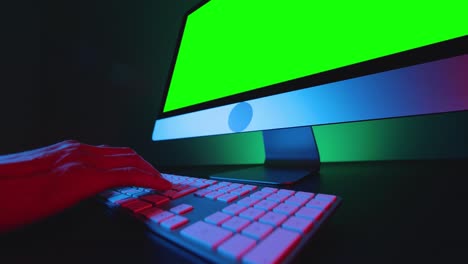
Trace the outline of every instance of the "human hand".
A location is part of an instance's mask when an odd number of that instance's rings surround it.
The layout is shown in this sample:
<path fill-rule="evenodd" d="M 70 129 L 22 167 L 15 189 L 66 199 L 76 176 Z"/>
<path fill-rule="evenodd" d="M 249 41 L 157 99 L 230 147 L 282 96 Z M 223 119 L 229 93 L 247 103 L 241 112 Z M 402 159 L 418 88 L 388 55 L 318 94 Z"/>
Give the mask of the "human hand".
<path fill-rule="evenodd" d="M 170 189 L 171 183 L 161 177 L 160 173 L 130 148 L 119 148 L 103 146 L 92 146 L 69 140 L 43 148 L 15 154 L 0 156 L 0 233 L 51 215 L 71 206 L 84 199 L 110 188 L 125 186 L 138 186 L 162 190 Z"/>

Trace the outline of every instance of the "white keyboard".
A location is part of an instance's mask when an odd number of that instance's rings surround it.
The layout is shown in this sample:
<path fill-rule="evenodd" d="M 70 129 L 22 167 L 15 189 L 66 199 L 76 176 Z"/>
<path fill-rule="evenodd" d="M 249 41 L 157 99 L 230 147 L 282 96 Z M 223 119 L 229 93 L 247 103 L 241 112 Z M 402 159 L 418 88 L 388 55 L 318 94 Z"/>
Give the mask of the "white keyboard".
<path fill-rule="evenodd" d="M 164 192 L 159 192 L 149 189 L 134 187 L 121 188 L 104 192 L 101 196 L 109 206 L 120 209 L 135 216 L 142 221 L 154 232 L 193 252 L 211 262 L 220 263 L 280 263 L 293 261 L 295 256 L 337 207 L 342 199 L 334 195 L 298 191 L 230 182 L 220 182 L 213 180 L 167 174 L 162 176 L 173 183 L 172 189 Z"/>

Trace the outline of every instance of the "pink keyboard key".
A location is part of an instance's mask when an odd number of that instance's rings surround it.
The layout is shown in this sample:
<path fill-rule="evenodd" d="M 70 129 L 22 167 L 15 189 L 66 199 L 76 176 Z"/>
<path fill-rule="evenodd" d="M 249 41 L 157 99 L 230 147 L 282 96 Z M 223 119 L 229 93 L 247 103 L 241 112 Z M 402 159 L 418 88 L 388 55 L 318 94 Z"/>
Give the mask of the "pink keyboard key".
<path fill-rule="evenodd" d="M 263 192 L 264 191 L 261 191 L 254 193 L 250 195 L 251 198 L 255 198 L 261 200 L 271 195 L 271 193 Z"/>
<path fill-rule="evenodd" d="M 145 202 L 141 200 L 136 200 L 136 201 L 129 203 L 122 204 L 122 207 L 127 209 L 135 213 L 139 212 L 152 207 L 152 204 Z"/>
<path fill-rule="evenodd" d="M 269 212 L 267 213 L 259 219 L 259 222 L 266 223 L 264 224 L 269 224 L 273 226 L 279 226 L 288 218 L 285 215 L 271 212 Z"/>
<path fill-rule="evenodd" d="M 240 188 L 245 189 L 246 189 L 250 191 L 256 190 L 257 188 L 257 186 L 251 185 L 245 185 Z"/>
<path fill-rule="evenodd" d="M 157 214 L 152 215 L 149 219 L 154 222 L 159 223 L 160 223 L 165 220 L 169 218 L 174 216 L 174 214 L 170 212 L 166 211 L 163 211 Z"/>
<path fill-rule="evenodd" d="M 108 201 L 113 203 L 117 203 L 118 201 L 127 199 L 130 197 L 124 194 L 117 194 L 119 195 L 115 195 L 107 198 Z"/>
<path fill-rule="evenodd" d="M 260 209 L 253 208 L 249 208 L 239 214 L 239 216 L 252 220 L 257 220 L 266 213 L 264 211 Z"/>
<path fill-rule="evenodd" d="M 315 199 L 323 200 L 332 202 L 336 200 L 336 196 L 335 195 L 321 194 L 317 194 L 315 197 Z"/>
<path fill-rule="evenodd" d="M 322 214 L 322 210 L 317 208 L 314 208 L 304 207 L 295 213 L 296 216 L 306 218 L 311 220 L 314 221 L 318 220 L 321 216 Z"/>
<path fill-rule="evenodd" d="M 225 194 L 222 192 L 214 191 L 205 195 L 205 198 L 214 199 L 215 199 L 220 196 Z"/>
<path fill-rule="evenodd" d="M 295 191 L 291 190 L 284 189 L 280 189 L 277 193 L 278 194 L 288 196 L 288 197 L 294 195 L 295 193 Z"/>
<path fill-rule="evenodd" d="M 205 217 L 205 219 L 204 220 L 209 223 L 216 225 L 220 225 L 231 218 L 231 215 L 229 215 L 225 213 L 219 212 L 217 212 L 209 216 Z"/>
<path fill-rule="evenodd" d="M 270 225 L 264 224 L 257 222 L 253 222 L 248 226 L 244 229 L 242 230 L 242 234 L 246 235 L 255 239 L 259 240 L 264 238 L 273 231 L 274 228 Z"/>
<path fill-rule="evenodd" d="M 235 194 L 232 194 L 228 193 L 217 197 L 216 200 L 224 202 L 228 202 L 228 203 L 233 201 L 237 199 L 239 197 Z"/>
<path fill-rule="evenodd" d="M 182 226 L 188 223 L 188 219 L 184 217 L 177 215 L 176 216 L 168 218 L 160 223 L 163 227 L 168 229 L 173 230 Z"/>
<path fill-rule="evenodd" d="M 241 212 L 247 209 L 247 207 L 239 204 L 232 204 L 222 209 L 223 212 L 233 215 L 237 215 Z"/>
<path fill-rule="evenodd" d="M 232 232 L 217 226 L 213 225 L 200 221 L 199 221 L 181 230 L 180 234 L 196 243 L 212 249 L 214 249 L 223 242 L 233 235 Z"/>
<path fill-rule="evenodd" d="M 140 214 L 146 217 L 147 218 L 151 218 L 153 216 L 161 213 L 164 212 L 163 210 L 156 207 L 152 207 L 152 208 L 147 209 L 139 212 L 139 214 Z"/>
<path fill-rule="evenodd" d="M 121 205 L 132 203 L 138 201 L 138 199 L 131 197 L 127 197 L 129 198 L 118 200 L 119 201 L 115 201 L 115 203 L 120 205 L 123 206 Z"/>
<path fill-rule="evenodd" d="M 148 195 L 142 196 L 139 198 L 148 202 L 150 202 L 156 205 L 161 205 L 170 201 L 167 197 L 155 194 L 150 194 L 152 195 Z"/>
<path fill-rule="evenodd" d="M 286 215 L 291 215 L 295 213 L 299 208 L 298 206 L 289 204 L 281 203 L 272 210 L 275 212 L 280 213 Z"/>
<path fill-rule="evenodd" d="M 332 202 L 333 201 L 320 200 L 315 198 L 311 200 L 306 204 L 306 207 L 316 208 L 323 209 L 321 210 L 327 209 L 331 206 Z"/>
<path fill-rule="evenodd" d="M 170 196 L 169 197 L 173 199 L 177 199 L 184 196 L 194 192 L 197 191 L 197 188 L 193 187 L 189 187 L 189 188 L 184 189 L 178 192 L 177 193 Z"/>
<path fill-rule="evenodd" d="M 231 194 L 236 194 L 240 196 L 242 196 L 249 193 L 249 190 L 240 188 L 232 191 L 231 190 Z"/>
<path fill-rule="evenodd" d="M 250 263 L 277 263 L 281 262 L 284 258 L 294 247 L 300 240 L 300 235 L 296 233 L 280 228 L 278 228 L 270 235 L 242 258 L 243 262 Z"/>
<path fill-rule="evenodd" d="M 278 191 L 278 190 L 277 188 L 265 187 L 260 191 L 267 193 L 273 193 Z"/>
<path fill-rule="evenodd" d="M 248 197 L 246 197 L 242 199 L 237 202 L 237 203 L 248 207 L 252 206 L 260 201 L 260 199 L 258 198 Z"/>
<path fill-rule="evenodd" d="M 215 191 L 213 190 L 217 190 L 224 187 L 224 185 L 220 185 L 219 183 L 212 185 L 208 187 L 207 188 L 207 189 Z"/>
<path fill-rule="evenodd" d="M 230 258 L 235 259 L 239 259 L 246 253 L 256 245 L 256 241 L 252 239 L 239 234 L 236 234 L 236 235 L 226 241 L 218 247 L 218 252 Z"/>
<path fill-rule="evenodd" d="M 182 214 L 184 214 L 192 210 L 193 210 L 193 206 L 185 204 L 181 204 L 177 206 L 170 209 L 171 212 L 181 215 Z"/>
<path fill-rule="evenodd" d="M 263 200 L 254 205 L 254 208 L 262 209 L 263 210 L 268 211 L 272 209 L 277 206 L 278 203 L 273 201 L 265 200 Z"/>
<path fill-rule="evenodd" d="M 281 202 L 286 201 L 284 200 L 288 199 L 288 196 L 279 194 L 278 193 L 274 193 L 276 194 L 273 194 L 267 197 L 266 199 L 272 201 L 280 203 Z"/>
<path fill-rule="evenodd" d="M 207 194 L 211 192 L 212 192 L 212 190 L 204 189 L 200 190 L 199 190 L 193 194 L 196 196 L 203 197 Z"/>
<path fill-rule="evenodd" d="M 300 206 L 302 206 L 307 203 L 308 199 L 309 198 L 294 196 L 290 197 L 283 203 L 290 204 Z"/>
<path fill-rule="evenodd" d="M 298 217 L 292 216 L 287 221 L 282 224 L 282 227 L 290 230 L 298 232 L 303 234 L 307 232 L 312 228 L 313 224 L 312 220 L 307 219 Z"/>
<path fill-rule="evenodd" d="M 314 197 L 314 193 L 306 192 L 298 191 L 300 192 L 296 192 L 295 195 L 295 196 L 300 197 L 301 197 L 305 198 L 310 199 Z"/>
<path fill-rule="evenodd" d="M 247 227 L 250 223 L 250 221 L 244 218 L 243 218 L 235 216 L 225 222 L 221 225 L 222 227 L 230 230 L 234 232 L 240 232 L 243 228 Z"/>

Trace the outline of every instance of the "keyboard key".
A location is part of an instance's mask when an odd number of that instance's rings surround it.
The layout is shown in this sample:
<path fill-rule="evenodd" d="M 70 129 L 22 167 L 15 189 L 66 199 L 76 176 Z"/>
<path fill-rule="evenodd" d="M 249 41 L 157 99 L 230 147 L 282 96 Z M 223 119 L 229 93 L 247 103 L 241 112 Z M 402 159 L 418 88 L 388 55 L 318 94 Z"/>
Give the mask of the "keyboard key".
<path fill-rule="evenodd" d="M 256 245 L 256 241 L 243 235 L 237 234 L 231 238 L 226 241 L 218 247 L 218 252 L 230 258 L 235 259 L 239 259 L 246 253 Z"/>
<path fill-rule="evenodd" d="M 277 206 L 278 203 L 273 201 L 265 200 L 263 200 L 254 205 L 254 208 L 262 209 L 263 210 L 268 211 L 272 209 Z"/>
<path fill-rule="evenodd" d="M 315 208 L 317 208 L 323 210 L 327 209 L 331 206 L 332 202 L 333 201 L 320 200 L 315 198 L 311 200 L 306 204 L 306 207 Z"/>
<path fill-rule="evenodd" d="M 253 222 L 248 226 L 244 229 L 242 230 L 242 234 L 246 235 L 255 239 L 259 240 L 264 238 L 273 231 L 273 227 L 269 225 L 257 222 Z"/>
<path fill-rule="evenodd" d="M 249 193 L 250 191 L 246 189 L 239 188 L 239 189 L 234 190 L 229 193 L 234 194 L 241 196 L 242 196 Z"/>
<path fill-rule="evenodd" d="M 205 217 L 205 219 L 204 220 L 209 223 L 216 225 L 220 225 L 231 218 L 231 215 L 221 212 L 215 212 L 215 213 L 209 216 Z"/>
<path fill-rule="evenodd" d="M 212 249 L 214 249 L 223 242 L 232 236 L 234 234 L 230 231 L 217 226 L 213 225 L 200 221 L 199 221 L 181 230 L 180 234 L 196 243 Z"/>
<path fill-rule="evenodd" d="M 292 215 L 300 208 L 297 206 L 289 204 L 281 203 L 273 209 L 274 212 L 279 213 L 286 215 Z"/>
<path fill-rule="evenodd" d="M 221 186 L 227 186 L 231 184 L 230 182 L 219 182 L 218 184 Z"/>
<path fill-rule="evenodd" d="M 265 211 L 259 209 L 253 208 L 249 208 L 239 214 L 240 217 L 242 217 L 246 218 L 250 220 L 257 220 L 266 213 L 265 212 Z"/>
<path fill-rule="evenodd" d="M 317 194 L 315 197 L 315 199 L 328 201 L 332 202 L 336 200 L 336 196 L 335 195 L 321 194 Z"/>
<path fill-rule="evenodd" d="M 195 183 L 191 183 L 190 186 L 201 189 L 202 188 L 204 188 L 210 186 L 210 184 L 202 182 L 193 182 Z"/>
<path fill-rule="evenodd" d="M 248 263 L 277 263 L 281 262 L 284 258 L 297 244 L 300 240 L 300 235 L 296 233 L 286 230 L 279 228 L 270 235 L 249 252 L 242 258 L 243 262 Z"/>
<path fill-rule="evenodd" d="M 214 199 L 215 199 L 220 196 L 225 194 L 222 192 L 216 191 L 214 191 L 205 195 L 205 198 Z"/>
<path fill-rule="evenodd" d="M 194 195 L 199 197 L 203 197 L 207 194 L 211 192 L 212 192 L 212 190 L 204 189 L 200 190 L 198 190 L 198 191 L 194 193 Z"/>
<path fill-rule="evenodd" d="M 288 196 L 286 195 L 282 195 L 280 194 L 277 193 L 273 194 L 267 197 L 266 199 L 272 201 L 279 203 L 280 203 L 286 200 L 287 198 L 288 200 Z"/>
<path fill-rule="evenodd" d="M 218 197 L 215 199 L 223 202 L 228 202 L 228 203 L 233 201 L 237 199 L 239 197 L 235 194 L 233 194 L 227 193 L 229 194 L 225 194 Z"/>
<path fill-rule="evenodd" d="M 278 190 L 277 194 L 283 195 L 285 196 L 289 196 L 287 197 L 294 195 L 295 193 L 295 191 L 291 190 L 283 189 L 279 189 L 281 190 Z"/>
<path fill-rule="evenodd" d="M 284 203 L 286 204 L 290 204 L 300 206 L 302 206 L 306 204 L 308 200 L 308 198 L 296 196 L 291 196 L 293 197 L 289 197 Z"/>
<path fill-rule="evenodd" d="M 124 199 L 116 201 L 115 203 L 121 205 L 121 206 L 125 204 L 128 204 L 133 202 L 138 201 L 138 199 L 131 197 L 126 198 L 128 199 Z"/>
<path fill-rule="evenodd" d="M 120 194 L 118 195 L 117 195 L 107 198 L 108 201 L 114 203 L 118 202 L 118 201 L 127 199 L 130 197 L 124 194 Z"/>
<path fill-rule="evenodd" d="M 165 220 L 174 216 L 174 214 L 170 212 L 166 211 L 162 211 L 162 212 L 152 215 L 149 219 L 154 222 L 159 223 Z"/>
<path fill-rule="evenodd" d="M 314 193 L 306 192 L 298 191 L 300 192 L 296 192 L 295 195 L 295 196 L 300 197 L 306 198 L 309 199 L 313 198 L 315 194 Z"/>
<path fill-rule="evenodd" d="M 211 185 L 217 183 L 217 181 L 213 180 L 206 180 L 203 182 L 210 184 Z"/>
<path fill-rule="evenodd" d="M 260 218 L 259 217 L 259 222 L 272 225 L 273 226 L 279 226 L 288 218 L 285 215 L 271 212 L 267 212 L 265 215 Z"/>
<path fill-rule="evenodd" d="M 242 199 L 237 202 L 239 204 L 249 207 L 254 205 L 260 201 L 260 199 L 258 198 L 248 197 L 246 197 Z"/>
<path fill-rule="evenodd" d="M 255 198 L 261 200 L 262 200 L 271 195 L 270 193 L 266 193 L 266 192 L 259 191 L 259 192 L 254 193 L 250 195 L 251 198 Z"/>
<path fill-rule="evenodd" d="M 308 219 L 293 216 L 286 220 L 282 225 L 283 228 L 291 230 L 303 234 L 307 232 L 311 229 L 313 225 L 313 221 Z"/>
<path fill-rule="evenodd" d="M 150 194 L 152 195 L 147 195 L 139 197 L 140 199 L 154 204 L 154 205 L 158 205 L 158 206 L 166 203 L 170 201 L 167 197 L 155 194 Z"/>
<path fill-rule="evenodd" d="M 122 207 L 131 211 L 135 213 L 139 212 L 152 207 L 152 204 L 141 200 L 137 200 L 132 202 L 122 204 Z"/>
<path fill-rule="evenodd" d="M 251 191 L 253 191 L 257 189 L 257 186 L 251 185 L 244 185 L 240 188 L 245 189 Z"/>
<path fill-rule="evenodd" d="M 233 215 L 237 215 L 241 212 L 247 209 L 247 207 L 239 204 L 232 204 L 222 209 L 223 212 Z"/>
<path fill-rule="evenodd" d="M 172 230 L 173 230 L 182 226 L 189 222 L 187 218 L 177 215 L 176 216 L 168 218 L 160 223 L 162 227 Z"/>
<path fill-rule="evenodd" d="M 322 214 L 322 210 L 317 208 L 314 208 L 304 207 L 300 209 L 295 213 L 296 216 L 306 218 L 311 220 L 314 221 L 318 220 L 321 216 Z"/>
<path fill-rule="evenodd" d="M 277 188 L 265 187 L 260 191 L 267 193 L 274 193 L 278 191 L 278 190 Z"/>
<path fill-rule="evenodd" d="M 139 212 L 139 214 L 140 214 L 147 218 L 151 218 L 153 216 L 161 213 L 164 212 L 162 209 L 155 207 L 151 207 L 153 208 L 146 209 Z"/>
<path fill-rule="evenodd" d="M 185 196 L 194 192 L 197 191 L 197 188 L 193 187 L 189 187 L 189 188 L 184 189 L 170 196 L 169 197 L 173 199 L 177 199 L 181 197 Z"/>
<path fill-rule="evenodd" d="M 213 185 L 212 185 L 208 187 L 207 188 L 207 189 L 212 190 L 214 191 L 224 187 L 225 186 L 218 183 Z"/>
<path fill-rule="evenodd" d="M 221 225 L 222 227 L 230 230 L 234 232 L 239 232 L 244 228 L 250 224 L 250 221 L 244 218 L 243 218 L 235 216 L 225 222 Z"/>
<path fill-rule="evenodd" d="M 192 210 L 193 210 L 193 206 L 185 204 L 181 204 L 177 206 L 170 209 L 171 212 L 181 215 L 182 214 L 184 214 Z"/>
<path fill-rule="evenodd" d="M 130 188 L 132 189 L 128 189 L 124 191 L 121 192 L 127 195 L 130 195 L 131 197 L 132 194 L 141 192 L 141 191 L 135 188 Z"/>

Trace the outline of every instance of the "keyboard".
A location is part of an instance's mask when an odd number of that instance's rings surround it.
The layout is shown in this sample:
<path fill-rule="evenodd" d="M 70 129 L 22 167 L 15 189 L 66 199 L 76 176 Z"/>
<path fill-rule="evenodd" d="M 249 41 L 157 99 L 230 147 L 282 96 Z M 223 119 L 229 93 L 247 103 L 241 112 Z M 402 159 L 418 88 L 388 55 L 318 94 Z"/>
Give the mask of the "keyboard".
<path fill-rule="evenodd" d="M 101 199 L 110 207 L 136 217 L 155 233 L 202 257 L 209 262 L 220 263 L 291 263 L 297 254 L 335 210 L 342 200 L 334 195 L 308 192 L 215 180 L 168 174 L 161 175 L 173 184 L 172 189 L 162 192 L 144 188 L 128 187 L 109 190 L 100 194 Z"/>

